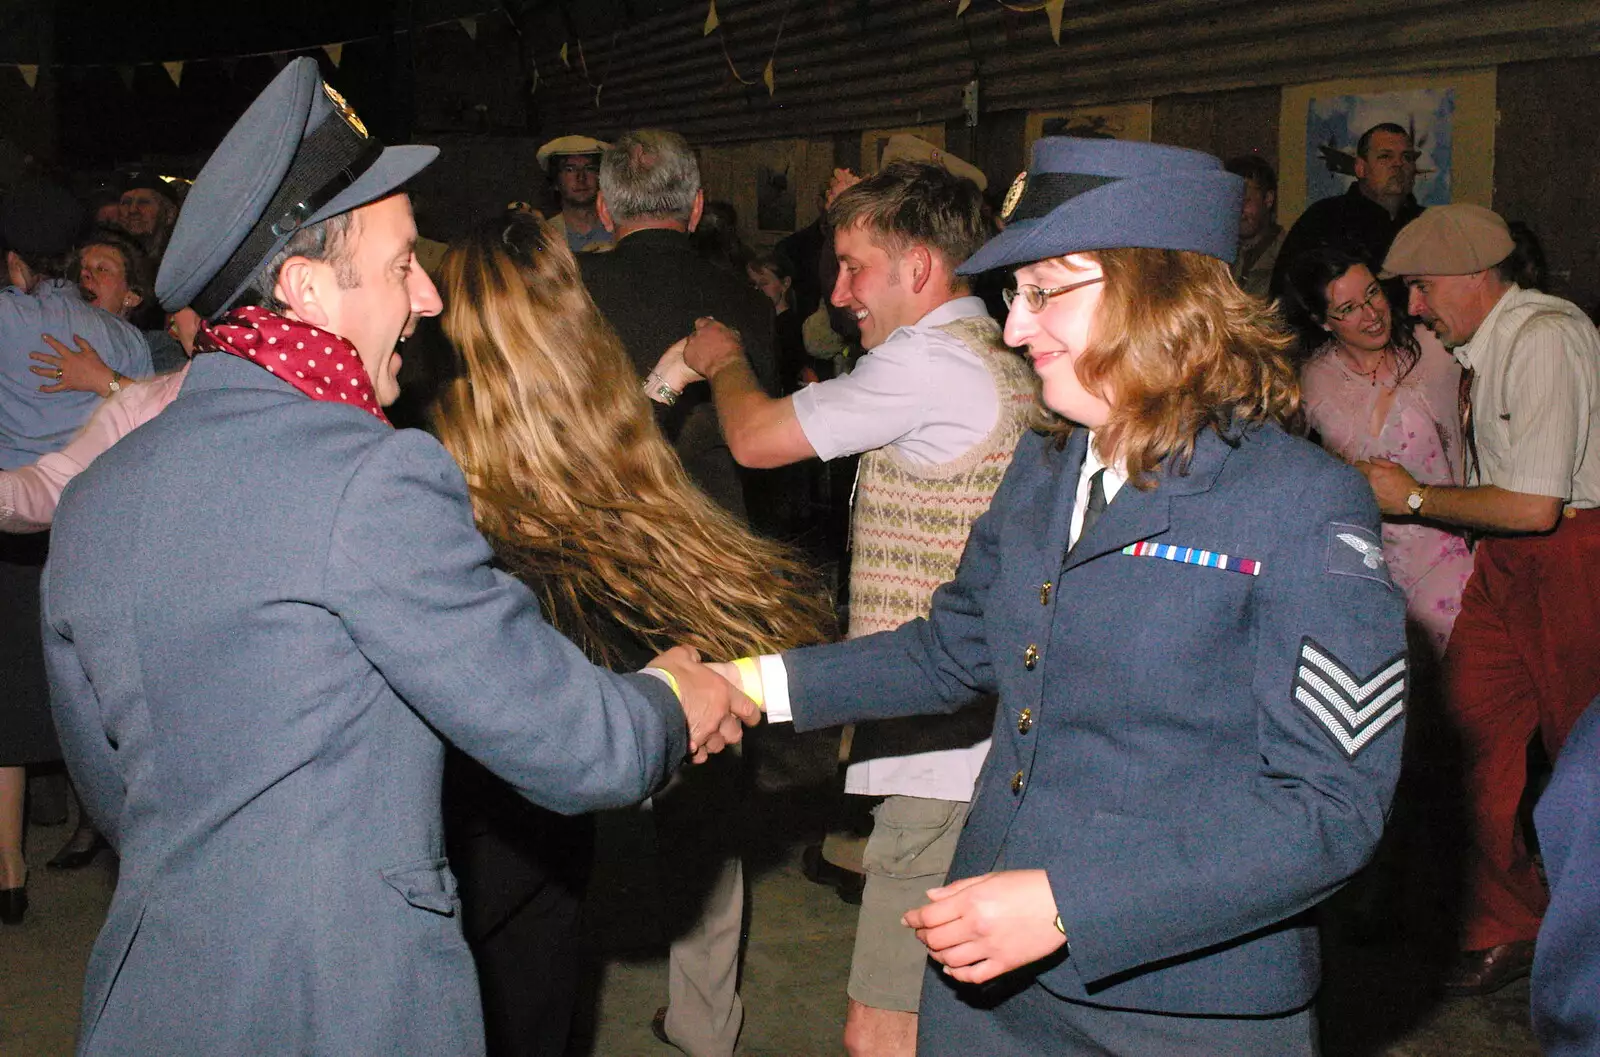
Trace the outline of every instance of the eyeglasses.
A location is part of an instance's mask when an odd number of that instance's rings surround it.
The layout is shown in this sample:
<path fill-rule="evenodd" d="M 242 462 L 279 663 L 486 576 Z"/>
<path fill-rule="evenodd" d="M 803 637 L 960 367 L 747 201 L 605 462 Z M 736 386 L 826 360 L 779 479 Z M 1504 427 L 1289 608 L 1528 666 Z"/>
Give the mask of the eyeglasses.
<path fill-rule="evenodd" d="M 1355 302 L 1335 308 L 1329 308 L 1326 314 L 1328 318 L 1337 321 L 1342 321 L 1366 308 L 1374 307 L 1377 301 L 1384 298 L 1383 290 L 1375 285 L 1369 288 L 1367 295 L 1363 300 Z"/>
<path fill-rule="evenodd" d="M 1061 294 L 1104 281 L 1104 275 L 1053 288 L 1043 288 L 1029 284 L 1020 285 L 1015 290 L 1009 289 L 1002 291 L 1002 299 L 1009 310 L 1019 297 L 1029 311 L 1036 314 L 1045 310 L 1050 299 Z"/>

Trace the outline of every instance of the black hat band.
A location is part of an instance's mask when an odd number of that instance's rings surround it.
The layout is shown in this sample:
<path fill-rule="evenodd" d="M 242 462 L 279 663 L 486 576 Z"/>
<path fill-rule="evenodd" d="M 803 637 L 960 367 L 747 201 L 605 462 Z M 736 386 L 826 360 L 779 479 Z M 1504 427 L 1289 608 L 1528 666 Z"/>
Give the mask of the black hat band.
<path fill-rule="evenodd" d="M 1063 203 L 1074 197 L 1116 181 L 1120 178 L 1084 174 L 1051 172 L 1031 173 L 1027 174 L 1024 192 L 1005 218 L 1008 222 L 1040 218 L 1047 215 Z"/>
<path fill-rule="evenodd" d="M 385 148 L 377 139 L 361 135 L 335 113 L 304 138 L 277 192 L 232 257 L 192 301 L 192 307 L 203 319 L 215 315 L 264 261 L 272 247 L 306 223 L 319 210 L 349 186 L 377 161 Z"/>

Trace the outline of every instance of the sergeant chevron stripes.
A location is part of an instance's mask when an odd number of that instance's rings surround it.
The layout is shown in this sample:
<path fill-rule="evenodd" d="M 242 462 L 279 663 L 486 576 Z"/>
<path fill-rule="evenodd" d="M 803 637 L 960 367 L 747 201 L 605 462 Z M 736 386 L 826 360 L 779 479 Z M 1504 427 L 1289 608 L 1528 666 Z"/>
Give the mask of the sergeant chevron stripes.
<path fill-rule="evenodd" d="M 1377 672 L 1358 683 L 1356 674 L 1347 669 L 1326 649 L 1309 637 L 1304 637 L 1293 692 L 1295 698 L 1329 733 L 1348 756 L 1353 758 L 1380 733 L 1404 712 L 1407 664 L 1404 651 L 1381 665 Z"/>

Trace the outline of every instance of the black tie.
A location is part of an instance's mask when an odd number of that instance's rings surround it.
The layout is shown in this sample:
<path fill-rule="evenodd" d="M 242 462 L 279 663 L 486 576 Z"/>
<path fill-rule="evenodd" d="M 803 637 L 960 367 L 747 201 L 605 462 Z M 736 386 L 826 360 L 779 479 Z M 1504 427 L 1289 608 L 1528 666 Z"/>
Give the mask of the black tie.
<path fill-rule="evenodd" d="M 1103 480 L 1105 469 L 1101 468 L 1091 476 L 1089 491 L 1078 539 L 1079 543 L 1087 537 L 1092 527 L 1106 509 L 1107 503 Z"/>

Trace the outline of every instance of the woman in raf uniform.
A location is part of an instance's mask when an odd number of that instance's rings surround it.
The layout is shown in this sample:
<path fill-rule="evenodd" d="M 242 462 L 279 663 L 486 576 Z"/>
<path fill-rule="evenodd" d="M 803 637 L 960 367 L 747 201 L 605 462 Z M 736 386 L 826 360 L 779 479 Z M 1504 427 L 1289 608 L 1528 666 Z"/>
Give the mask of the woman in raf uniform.
<path fill-rule="evenodd" d="M 1275 318 L 1229 278 L 1242 183 L 1207 154 L 1139 143 L 1046 138 L 1006 202 L 1007 229 L 961 267 L 969 275 L 1004 266 L 1016 273 L 1005 340 L 1026 350 L 1043 385 L 1039 429 L 1024 438 L 990 511 L 975 524 L 955 580 L 938 590 L 930 617 L 877 636 L 724 666 L 776 718 L 804 728 L 958 708 L 978 692 L 999 694 L 992 749 L 947 883 L 905 919 L 930 950 L 917 1051 L 924 1057 L 975 1054 L 1314 1054 L 1319 941 L 1308 912 L 1366 863 L 1382 831 L 1399 765 L 1406 683 L 1402 599 L 1383 564 L 1377 508 L 1361 476 L 1282 428 L 1300 397 Z"/>

